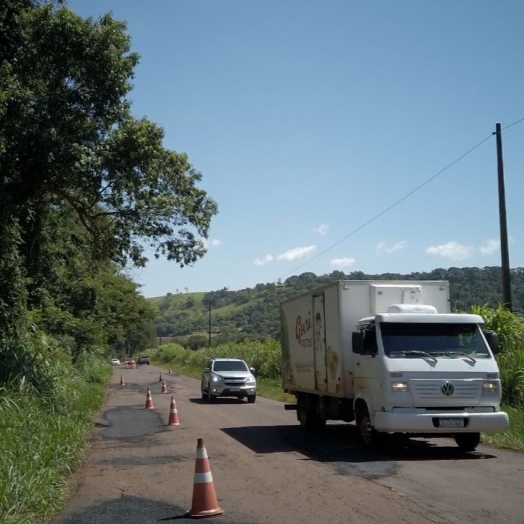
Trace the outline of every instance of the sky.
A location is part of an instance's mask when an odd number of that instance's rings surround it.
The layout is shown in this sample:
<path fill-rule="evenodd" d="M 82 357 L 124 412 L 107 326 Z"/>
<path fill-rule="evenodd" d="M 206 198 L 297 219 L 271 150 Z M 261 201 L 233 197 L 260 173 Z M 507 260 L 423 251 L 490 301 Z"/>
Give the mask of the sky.
<path fill-rule="evenodd" d="M 442 0 L 433 3 L 416 0 L 153 0 L 69 0 L 68 7 L 80 15 L 96 18 L 110 11 L 115 18 L 126 21 L 133 48 L 141 57 L 130 94 L 133 115 L 153 120 L 165 129 L 165 148 L 187 153 L 192 166 L 204 175 L 199 185 L 218 203 L 219 213 L 212 219 L 206 255 L 191 267 L 181 268 L 172 262 L 152 259 L 145 268 L 129 271 L 146 298 L 174 293 L 248 288 L 307 272 L 325 274 L 333 271 L 406 274 L 438 268 L 499 266 L 501 261 L 495 125 L 501 123 L 510 267 L 524 267 L 524 67 L 524 1 Z"/>

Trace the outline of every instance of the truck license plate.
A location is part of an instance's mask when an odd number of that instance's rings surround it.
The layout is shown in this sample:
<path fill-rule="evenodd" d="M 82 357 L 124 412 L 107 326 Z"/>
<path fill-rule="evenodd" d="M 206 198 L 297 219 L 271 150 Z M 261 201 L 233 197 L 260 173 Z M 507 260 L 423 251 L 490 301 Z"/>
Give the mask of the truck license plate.
<path fill-rule="evenodd" d="M 447 419 L 443 419 L 441 418 L 439 422 L 440 427 L 464 427 L 464 420 L 462 419 L 453 418 Z"/>
<path fill-rule="evenodd" d="M 232 392 L 239 392 L 240 390 L 240 388 L 236 387 L 231 387 L 230 390 Z"/>

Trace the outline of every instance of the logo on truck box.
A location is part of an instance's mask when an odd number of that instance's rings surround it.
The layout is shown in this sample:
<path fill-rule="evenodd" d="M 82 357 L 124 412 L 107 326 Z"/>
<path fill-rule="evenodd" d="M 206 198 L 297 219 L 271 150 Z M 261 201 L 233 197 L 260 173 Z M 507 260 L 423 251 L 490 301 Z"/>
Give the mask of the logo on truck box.
<path fill-rule="evenodd" d="M 310 312 L 308 312 L 308 318 L 302 319 L 301 315 L 297 316 L 295 327 L 295 333 L 296 339 L 299 345 L 304 348 L 313 347 L 312 332 L 312 323 L 311 319 Z"/>

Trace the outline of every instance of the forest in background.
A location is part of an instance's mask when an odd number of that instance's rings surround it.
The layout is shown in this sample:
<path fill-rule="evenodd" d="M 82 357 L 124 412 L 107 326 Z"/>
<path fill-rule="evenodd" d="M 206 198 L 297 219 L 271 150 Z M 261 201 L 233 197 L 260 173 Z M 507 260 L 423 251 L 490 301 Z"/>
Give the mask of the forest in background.
<path fill-rule="evenodd" d="M 446 280 L 450 282 L 451 307 L 453 311 L 470 311 L 473 306 L 497 307 L 501 301 L 501 267 L 493 266 L 481 268 L 477 267 L 438 269 L 428 272 L 416 272 L 408 274 L 387 273 L 371 275 L 359 271 L 346 274 L 340 271 L 322 275 L 306 272 L 277 283 L 261 283 L 251 288 L 234 291 L 225 288 L 216 291 L 193 293 L 187 291 L 169 292 L 164 296 L 147 299 L 156 311 L 154 320 L 157 342 L 172 340 L 192 349 L 208 346 L 209 332 L 209 318 L 211 309 L 211 332 L 213 345 L 252 339 L 277 338 L 280 330 L 279 304 L 283 300 L 337 280 Z M 513 310 L 524 311 L 524 268 L 513 268 L 511 272 Z"/>

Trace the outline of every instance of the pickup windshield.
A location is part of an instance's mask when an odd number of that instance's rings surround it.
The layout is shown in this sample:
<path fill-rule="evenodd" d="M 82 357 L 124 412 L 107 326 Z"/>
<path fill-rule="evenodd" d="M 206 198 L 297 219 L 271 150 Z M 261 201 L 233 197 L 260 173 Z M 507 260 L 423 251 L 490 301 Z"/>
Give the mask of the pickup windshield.
<path fill-rule="evenodd" d="M 383 322 L 380 326 L 385 355 L 391 358 L 466 358 L 473 361 L 478 358 L 482 359 L 491 358 L 488 348 L 481 335 L 479 327 L 474 324 L 414 323 L 395 323 Z"/>
<path fill-rule="evenodd" d="M 213 371 L 248 371 L 247 365 L 242 361 L 215 361 L 213 368 Z"/>

